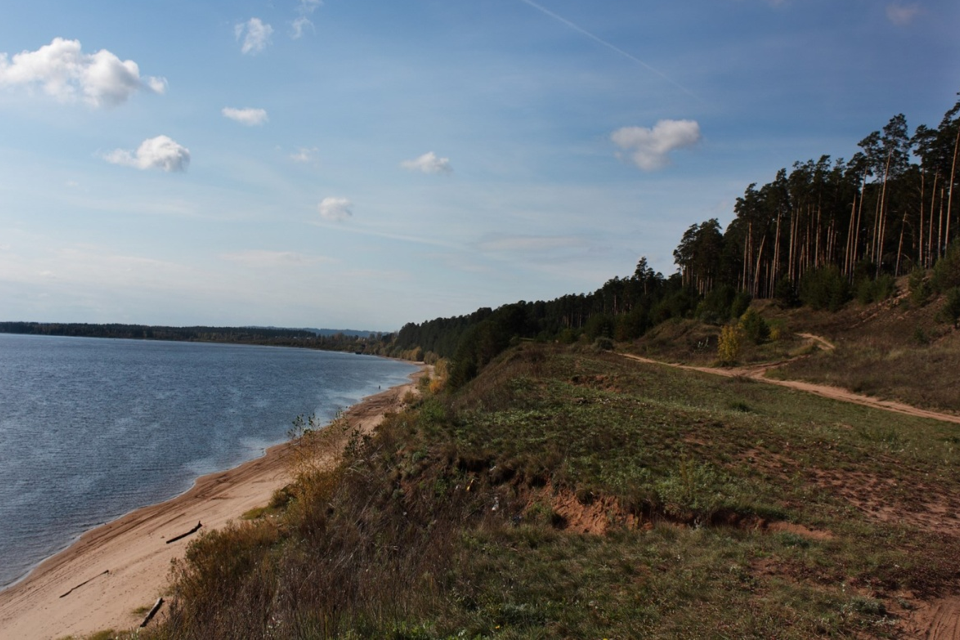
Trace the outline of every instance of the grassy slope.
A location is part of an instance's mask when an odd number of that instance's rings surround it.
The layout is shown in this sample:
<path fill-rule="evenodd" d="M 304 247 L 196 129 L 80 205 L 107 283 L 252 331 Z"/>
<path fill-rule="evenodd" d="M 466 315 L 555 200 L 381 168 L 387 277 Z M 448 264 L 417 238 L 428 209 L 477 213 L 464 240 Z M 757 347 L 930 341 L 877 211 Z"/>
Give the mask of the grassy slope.
<path fill-rule="evenodd" d="M 905 293 L 892 299 L 867 306 L 853 301 L 837 313 L 807 309 L 783 310 L 769 302 L 758 305 L 764 318 L 782 328 L 783 339 L 758 346 L 746 344 L 740 360 L 745 365 L 786 360 L 801 355 L 810 355 L 771 371 L 768 375 L 789 379 L 798 379 L 850 389 L 855 392 L 903 402 L 923 408 L 960 413 L 960 394 L 957 387 L 957 373 L 960 369 L 960 332 L 936 319 L 945 298 L 934 299 L 924 306 L 912 305 Z M 689 320 L 663 323 L 631 348 L 637 352 L 650 357 L 708 366 L 716 360 L 716 341 L 719 328 Z M 833 351 L 822 350 L 797 337 L 796 333 L 810 333 L 824 337 L 837 346 Z M 901 279 L 901 291 L 906 287 L 905 279 Z"/>
<path fill-rule="evenodd" d="M 337 472 L 307 474 L 286 510 L 223 533 L 203 536 L 181 568 L 176 615 L 155 637 L 228 637 L 232 634 L 278 637 L 486 637 L 509 638 L 598 637 L 809 637 L 817 635 L 895 635 L 913 603 L 953 590 L 960 572 L 960 540 L 956 535 L 960 505 L 960 428 L 833 402 L 768 385 L 638 364 L 611 353 L 522 345 L 504 355 L 455 397 L 426 399 L 417 408 L 388 421 L 375 439 L 355 445 Z"/>

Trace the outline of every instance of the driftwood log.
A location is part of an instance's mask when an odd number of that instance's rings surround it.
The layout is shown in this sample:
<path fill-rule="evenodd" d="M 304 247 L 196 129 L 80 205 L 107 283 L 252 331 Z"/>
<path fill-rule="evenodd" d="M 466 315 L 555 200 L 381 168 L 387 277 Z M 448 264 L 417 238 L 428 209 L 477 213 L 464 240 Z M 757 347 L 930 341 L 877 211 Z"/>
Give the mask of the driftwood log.
<path fill-rule="evenodd" d="M 64 598 L 75 590 L 87 584 L 97 578 L 103 575 L 109 574 L 109 570 L 105 570 L 104 572 L 87 580 L 86 581 L 75 586 L 65 593 L 59 596 L 59 598 Z"/>
<path fill-rule="evenodd" d="M 198 524 L 189 531 L 174 537 L 166 541 L 166 545 L 172 543 L 189 536 L 195 533 L 202 527 L 202 523 L 198 521 Z"/>
<path fill-rule="evenodd" d="M 146 627 L 162 606 L 164 602 L 163 598 L 161 596 L 147 614 L 139 626 L 142 628 Z"/>

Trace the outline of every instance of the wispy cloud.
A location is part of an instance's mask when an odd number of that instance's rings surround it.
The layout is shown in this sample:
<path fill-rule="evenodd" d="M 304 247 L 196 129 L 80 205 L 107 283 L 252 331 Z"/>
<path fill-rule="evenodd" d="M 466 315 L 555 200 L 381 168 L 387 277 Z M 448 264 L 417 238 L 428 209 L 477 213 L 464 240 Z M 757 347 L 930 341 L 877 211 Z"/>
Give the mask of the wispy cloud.
<path fill-rule="evenodd" d="M 165 135 L 161 135 L 144 141 L 135 152 L 119 149 L 108 153 L 103 156 L 106 161 L 115 164 L 134 167 L 142 170 L 151 169 L 157 169 L 167 172 L 181 172 L 186 170 L 191 158 L 189 150 Z"/>
<path fill-rule="evenodd" d="M 221 110 L 222 115 L 229 119 L 248 126 L 254 126 L 261 125 L 268 121 L 268 116 L 266 110 L 254 108 L 243 108 L 241 109 L 226 107 Z"/>
<path fill-rule="evenodd" d="M 574 247 L 583 247 L 583 241 L 579 238 L 567 236 L 544 236 L 496 235 L 481 241 L 478 246 L 480 250 L 487 252 L 521 252 L 525 253 L 549 251 Z"/>
<path fill-rule="evenodd" d="M 299 39 L 304 35 L 307 30 L 315 31 L 314 24 L 308 16 L 312 14 L 317 8 L 323 4 L 323 0 L 300 0 L 297 10 L 299 17 L 292 22 L 291 38 L 295 39 Z"/>
<path fill-rule="evenodd" d="M 657 170 L 669 164 L 669 155 L 672 151 L 696 144 L 701 138 L 700 128 L 697 122 L 689 120 L 660 120 L 653 128 L 635 127 L 623 127 L 612 134 L 611 139 L 617 146 L 627 152 L 632 162 L 643 171 Z"/>
<path fill-rule="evenodd" d="M 524 3 L 534 8 L 548 16 L 564 24 L 574 30 L 586 36 L 601 45 L 632 61 L 658 76 L 683 92 L 699 100 L 698 96 L 662 72 L 642 60 L 563 17 L 530 0 L 519 0 Z"/>
<path fill-rule="evenodd" d="M 400 163 L 401 167 L 408 170 L 430 174 L 434 174 L 451 173 L 453 169 L 451 164 L 449 158 L 438 157 L 435 153 L 431 151 L 422 155 L 415 159 L 411 160 L 406 160 Z"/>
<path fill-rule="evenodd" d="M 116 55 L 105 49 L 92 54 L 83 53 L 80 41 L 55 38 L 50 44 L 41 47 L 35 51 L 23 51 L 9 59 L 7 53 L 0 53 L 0 87 L 7 86 L 40 87 L 44 93 L 64 102 L 71 102 L 79 99 L 95 107 L 114 106 L 124 103 L 137 91 L 144 90 L 160 94 L 166 92 L 167 80 L 157 77 L 141 77 L 137 63 L 131 60 L 121 61 Z"/>
<path fill-rule="evenodd" d="M 253 17 L 248 22 L 235 25 L 235 35 L 238 41 L 243 37 L 241 49 L 243 54 L 255 55 L 263 51 L 269 43 L 273 30 L 272 26 L 263 22 L 259 18 Z"/>
<path fill-rule="evenodd" d="M 300 163 L 309 163 L 315 161 L 318 151 L 317 146 L 312 148 L 301 148 L 295 153 L 288 156 L 294 161 Z"/>
<path fill-rule="evenodd" d="M 887 5 L 886 12 L 888 20 L 895 25 L 900 26 L 905 26 L 909 24 L 923 11 L 918 3 L 906 4 L 895 3 Z"/>
<path fill-rule="evenodd" d="M 337 262 L 333 259 L 323 256 L 313 256 L 295 252 L 260 250 L 249 250 L 236 252 L 220 254 L 221 259 L 247 266 L 260 268 L 292 266 L 310 266 L 318 264 Z"/>
<path fill-rule="evenodd" d="M 325 220 L 336 222 L 342 222 L 352 217 L 352 205 L 351 201 L 345 198 L 337 197 L 326 197 L 318 204 L 318 210 L 321 217 Z"/>

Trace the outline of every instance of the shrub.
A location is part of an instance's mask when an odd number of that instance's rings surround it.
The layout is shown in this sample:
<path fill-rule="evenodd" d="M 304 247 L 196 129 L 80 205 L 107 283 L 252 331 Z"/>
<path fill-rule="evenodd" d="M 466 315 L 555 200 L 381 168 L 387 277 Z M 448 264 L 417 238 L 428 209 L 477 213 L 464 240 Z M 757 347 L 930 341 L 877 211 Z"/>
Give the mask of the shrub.
<path fill-rule="evenodd" d="M 729 285 L 723 285 L 710 291 L 698 305 L 695 313 L 696 317 L 704 322 L 712 324 L 721 324 L 729 320 L 731 316 L 731 309 L 737 297 L 737 292 L 735 288 Z"/>
<path fill-rule="evenodd" d="M 744 291 L 739 291 L 735 297 L 731 305 L 730 312 L 731 317 L 737 318 L 743 315 L 747 310 L 752 300 L 752 296 L 748 293 Z"/>
<path fill-rule="evenodd" d="M 600 336 L 595 339 L 593 344 L 596 349 L 607 351 L 614 349 L 614 342 L 609 338 L 604 336 Z"/>
<path fill-rule="evenodd" d="M 960 287 L 954 287 L 947 291 L 945 303 L 940 312 L 940 316 L 942 320 L 951 324 L 956 328 L 960 322 Z"/>
<path fill-rule="evenodd" d="M 718 342 L 718 358 L 721 365 L 730 365 L 736 362 L 740 354 L 742 347 L 743 334 L 739 326 L 735 325 L 725 325 L 721 330 L 720 336 Z"/>
<path fill-rule="evenodd" d="M 740 317 L 739 326 L 745 336 L 755 344 L 761 344 L 770 338 L 770 328 L 768 324 L 756 309 L 750 308 Z"/>
<path fill-rule="evenodd" d="M 781 278 L 776 282 L 774 296 L 782 308 L 791 308 L 799 306 L 800 302 L 795 283 L 788 278 Z"/>
<path fill-rule="evenodd" d="M 895 279 L 890 274 L 884 274 L 874 280 L 868 279 L 863 280 L 857 285 L 856 294 L 857 300 L 862 304 L 868 304 L 885 300 L 893 296 L 896 291 Z"/>
<path fill-rule="evenodd" d="M 933 290 L 939 293 L 944 293 L 949 289 L 955 287 L 960 286 L 960 237 L 949 246 L 945 255 L 935 264 L 931 283 Z"/>
<path fill-rule="evenodd" d="M 927 279 L 925 270 L 921 268 L 917 267 L 911 273 L 909 277 L 908 284 L 911 302 L 918 307 L 926 304 L 932 292 L 930 281 Z"/>
<path fill-rule="evenodd" d="M 594 314 L 589 317 L 584 327 L 584 331 L 591 340 L 601 337 L 612 338 L 616 327 L 613 317 L 603 314 Z"/>
<path fill-rule="evenodd" d="M 801 280 L 800 289 L 800 300 L 806 305 L 816 310 L 827 309 L 831 311 L 838 311 L 849 298 L 849 285 L 837 267 L 832 265 L 807 272 Z"/>

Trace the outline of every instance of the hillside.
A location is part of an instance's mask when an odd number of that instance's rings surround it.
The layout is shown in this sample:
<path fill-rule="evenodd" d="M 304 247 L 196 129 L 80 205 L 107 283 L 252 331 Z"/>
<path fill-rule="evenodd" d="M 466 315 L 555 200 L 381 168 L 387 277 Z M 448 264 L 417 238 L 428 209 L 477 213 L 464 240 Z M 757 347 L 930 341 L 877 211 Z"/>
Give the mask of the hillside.
<path fill-rule="evenodd" d="M 960 427 L 824 399 L 740 377 L 723 377 L 642 363 L 593 347 L 526 344 L 510 348 L 456 393 L 410 398 L 408 410 L 387 420 L 372 439 L 354 439 L 338 469 L 304 473 L 261 518 L 200 538 L 179 571 L 174 612 L 150 637 L 390 637 L 394 638 L 699 637 L 921 636 L 931 625 L 954 624 L 958 610 L 960 477 Z M 300 442 L 323 450 L 323 432 Z"/>
<path fill-rule="evenodd" d="M 775 332 L 759 345 L 745 339 L 737 364 L 755 367 L 778 363 L 764 375 L 781 379 L 796 379 L 843 388 L 856 393 L 960 415 L 960 395 L 957 391 L 957 373 L 960 369 L 960 333 L 944 318 L 947 296 L 933 296 L 919 303 L 912 299 L 907 278 L 901 278 L 893 287 L 890 298 L 867 304 L 852 301 L 836 312 L 808 308 L 784 309 L 774 302 L 755 303 L 754 309 Z M 626 349 L 630 352 L 672 362 L 710 366 L 717 364 L 717 343 L 722 327 L 693 320 L 679 320 L 660 325 Z"/>

